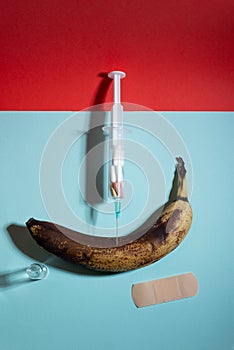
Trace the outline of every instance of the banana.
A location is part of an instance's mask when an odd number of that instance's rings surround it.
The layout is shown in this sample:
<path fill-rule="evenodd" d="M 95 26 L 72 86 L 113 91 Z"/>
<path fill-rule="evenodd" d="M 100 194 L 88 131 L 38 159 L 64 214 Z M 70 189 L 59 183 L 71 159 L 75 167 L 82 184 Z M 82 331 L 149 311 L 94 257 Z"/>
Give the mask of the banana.
<path fill-rule="evenodd" d="M 157 261 L 172 251 L 179 245 L 186 235 L 190 228 L 192 220 L 192 210 L 188 200 L 186 185 L 186 172 L 182 158 L 178 156 L 172 189 L 167 203 L 162 207 L 160 216 L 156 218 L 156 213 L 140 228 L 127 236 L 120 237 L 118 245 L 115 244 L 115 238 L 96 237 L 83 234 L 50 222 L 36 220 L 32 218 L 27 221 L 26 225 L 32 236 L 41 247 L 63 259 L 86 266 L 88 268 L 101 271 L 118 272 L 126 271 L 140 268 L 153 263 Z"/>

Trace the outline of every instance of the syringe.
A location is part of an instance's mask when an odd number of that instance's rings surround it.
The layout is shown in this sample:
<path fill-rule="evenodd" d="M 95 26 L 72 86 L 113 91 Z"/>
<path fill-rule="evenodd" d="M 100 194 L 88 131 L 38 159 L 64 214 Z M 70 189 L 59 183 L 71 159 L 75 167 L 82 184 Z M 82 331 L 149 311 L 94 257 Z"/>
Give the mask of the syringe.
<path fill-rule="evenodd" d="M 124 78 L 127 75 L 121 71 L 113 71 L 108 74 L 108 78 L 114 79 L 114 102 L 111 113 L 110 142 L 110 153 L 111 160 L 109 174 L 111 195 L 114 200 L 116 221 L 116 243 L 118 246 L 119 226 L 119 220 L 121 208 L 121 200 L 123 197 L 123 185 L 124 177 L 123 173 L 124 161 L 124 151 L 123 128 L 123 107 L 120 101 L 120 79 Z"/>

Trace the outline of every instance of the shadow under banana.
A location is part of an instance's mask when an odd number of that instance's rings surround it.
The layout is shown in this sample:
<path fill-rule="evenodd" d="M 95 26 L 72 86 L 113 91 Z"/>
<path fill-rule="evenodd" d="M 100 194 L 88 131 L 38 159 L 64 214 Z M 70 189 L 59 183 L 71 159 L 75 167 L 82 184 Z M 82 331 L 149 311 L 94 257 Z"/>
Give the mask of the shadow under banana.
<path fill-rule="evenodd" d="M 161 207 L 152 215 L 148 219 L 145 223 L 136 230 L 128 235 L 119 238 L 117 246 L 115 237 L 96 237 L 80 233 L 50 222 L 36 220 L 32 218 L 27 221 L 26 225 L 31 235 L 38 244 L 46 250 L 61 258 L 79 265 L 82 265 L 92 270 L 111 272 L 118 272 L 127 271 L 143 267 L 153 263 L 162 258 L 173 250 L 182 242 L 189 230 L 192 220 L 192 210 L 188 200 L 186 185 L 186 172 L 182 158 L 178 157 L 172 188 L 167 203 Z"/>

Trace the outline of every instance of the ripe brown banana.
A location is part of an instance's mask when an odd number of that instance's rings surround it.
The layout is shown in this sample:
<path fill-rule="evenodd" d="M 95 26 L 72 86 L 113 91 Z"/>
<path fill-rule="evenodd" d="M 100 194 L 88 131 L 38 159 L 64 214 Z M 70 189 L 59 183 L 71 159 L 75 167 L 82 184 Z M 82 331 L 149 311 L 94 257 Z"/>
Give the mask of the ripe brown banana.
<path fill-rule="evenodd" d="M 53 223 L 43 221 L 39 221 L 32 218 L 28 220 L 26 224 L 32 236 L 38 244 L 48 251 L 66 260 L 83 265 L 91 269 L 103 271 L 118 272 L 136 269 L 151 264 L 165 256 L 177 247 L 185 237 L 191 225 L 192 219 L 192 211 L 188 200 L 186 188 L 186 172 L 182 158 L 178 157 L 173 184 L 169 199 L 163 207 L 160 217 L 156 219 L 154 215 L 151 218 L 151 224 L 148 220 L 145 224 L 135 232 L 127 236 L 120 237 L 117 247 L 115 243 L 115 238 L 96 237 L 83 234 L 58 225 Z"/>

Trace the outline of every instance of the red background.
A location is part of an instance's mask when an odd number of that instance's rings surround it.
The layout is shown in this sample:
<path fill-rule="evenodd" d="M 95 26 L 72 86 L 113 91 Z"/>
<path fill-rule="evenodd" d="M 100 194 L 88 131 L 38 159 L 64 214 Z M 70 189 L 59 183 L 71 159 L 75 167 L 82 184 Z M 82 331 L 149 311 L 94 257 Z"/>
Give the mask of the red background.
<path fill-rule="evenodd" d="M 122 85 L 122 97 L 124 101 L 140 104 L 158 110 L 234 110 L 234 0 L 137 0 L 133 1 L 91 0 L 6 0 L 0 2 L 0 67 L 1 71 L 0 82 L 1 91 L 0 110 L 79 110 L 101 101 L 99 85 L 103 83 L 103 78 L 100 74 L 116 69 L 124 70 L 128 74 Z M 105 101 L 111 101 L 113 95 L 109 90 Z"/>

